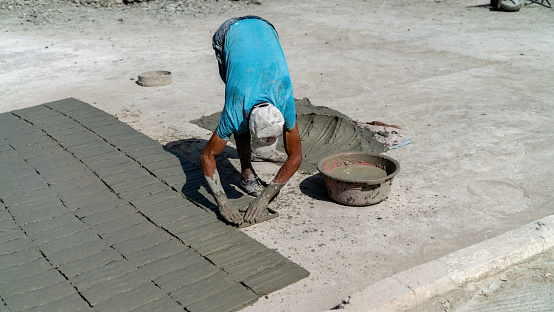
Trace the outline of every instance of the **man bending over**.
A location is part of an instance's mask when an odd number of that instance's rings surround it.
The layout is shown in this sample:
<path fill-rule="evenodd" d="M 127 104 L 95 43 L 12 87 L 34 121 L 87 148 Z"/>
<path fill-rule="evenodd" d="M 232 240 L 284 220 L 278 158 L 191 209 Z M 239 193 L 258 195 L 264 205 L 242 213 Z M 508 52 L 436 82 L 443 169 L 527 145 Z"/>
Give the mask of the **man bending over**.
<path fill-rule="evenodd" d="M 209 140 L 201 156 L 201 167 L 213 195 L 219 207 L 219 212 L 228 223 L 238 224 L 256 221 L 272 199 L 299 168 L 302 159 L 301 144 L 297 125 L 294 100 L 289 72 L 277 33 L 271 23 L 259 17 L 252 16 L 229 19 L 221 25 L 213 36 L 213 46 L 219 66 L 219 73 L 225 85 L 225 104 L 216 130 Z M 256 197 L 249 205 L 243 220 L 238 207 L 232 207 L 222 187 L 216 165 L 215 158 L 220 155 L 233 133 L 241 166 L 241 180 L 240 187 L 248 194 Z M 274 160 L 280 158 L 275 149 L 278 138 L 282 135 L 286 153 L 285 161 L 270 184 L 264 187 L 264 183 L 257 177 L 251 162 L 251 156 L 255 155 L 263 159 Z"/>

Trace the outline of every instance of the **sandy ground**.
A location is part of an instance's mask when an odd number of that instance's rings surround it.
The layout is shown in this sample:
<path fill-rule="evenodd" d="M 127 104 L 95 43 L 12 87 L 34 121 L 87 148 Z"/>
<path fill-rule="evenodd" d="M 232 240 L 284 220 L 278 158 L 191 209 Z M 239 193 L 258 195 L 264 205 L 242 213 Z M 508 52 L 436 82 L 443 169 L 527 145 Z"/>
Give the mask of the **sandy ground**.
<path fill-rule="evenodd" d="M 322 311 L 338 305 L 343 298 L 383 278 L 499 234 L 554 212 L 552 201 L 554 159 L 554 59 L 554 10 L 531 4 L 515 14 L 490 10 L 485 0 L 459 0 L 371 1 L 351 0 L 301 1 L 267 0 L 261 5 L 238 5 L 222 14 L 174 15 L 153 15 L 139 9 L 126 11 L 85 8 L 66 10 L 57 22 L 38 26 L 5 9 L 0 17 L 0 113 L 67 97 L 75 97 L 102 109 L 164 144 L 180 140 L 184 154 L 196 164 L 210 132 L 189 122 L 222 109 L 224 91 L 211 45 L 211 35 L 226 18 L 251 14 L 261 15 L 276 25 L 291 73 L 296 98 L 308 97 L 314 105 L 324 105 L 340 111 L 358 121 L 380 121 L 410 129 L 414 143 L 386 153 L 402 164 L 388 200 L 374 206 L 357 208 L 339 205 L 327 198 L 321 176 L 296 174 L 272 205 L 282 216 L 246 229 L 246 233 L 311 271 L 310 277 L 259 300 L 243 311 Z M 139 73 L 151 70 L 171 70 L 174 82 L 165 87 L 145 88 L 134 84 Z M 236 182 L 238 161 L 234 147 L 229 145 L 219 163 L 223 178 Z M 255 166 L 262 177 L 269 180 L 278 167 L 262 163 Z"/>

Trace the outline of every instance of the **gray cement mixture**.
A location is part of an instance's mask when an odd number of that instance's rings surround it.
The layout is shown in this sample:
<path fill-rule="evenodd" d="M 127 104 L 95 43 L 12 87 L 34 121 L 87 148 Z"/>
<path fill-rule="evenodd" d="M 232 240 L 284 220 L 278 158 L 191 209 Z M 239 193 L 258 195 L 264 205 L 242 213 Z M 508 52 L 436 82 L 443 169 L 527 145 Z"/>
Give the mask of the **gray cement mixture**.
<path fill-rule="evenodd" d="M 51 1 L 0 1 L 0 112 L 5 112 L 67 97 L 76 97 L 111 114 L 161 143 L 182 142 L 182 150 L 195 165 L 212 132 L 189 122 L 223 109 L 224 91 L 211 45 L 212 34 L 226 18 L 254 14 L 269 19 L 277 29 L 290 72 L 295 96 L 341 112 L 355 121 L 379 121 L 413 130 L 413 143 L 385 153 L 400 162 L 403 170 L 395 177 L 388 199 L 370 207 L 346 207 L 328 199 L 321 175 L 295 174 L 270 205 L 281 216 L 244 229 L 245 233 L 310 271 L 310 277 L 265 297 L 243 311 L 320 311 L 337 306 L 346 297 L 382 279 L 552 214 L 554 139 L 553 73 L 554 11 L 532 3 L 514 14 L 492 10 L 486 0 L 294 1 L 274 0 L 251 6 L 244 1 L 181 1 L 199 6 L 188 11 L 179 11 L 178 1 L 165 1 L 167 9 L 156 9 L 157 0 L 133 6 L 101 8 Z M 164 87 L 144 88 L 135 83 L 139 73 L 162 69 L 172 71 L 173 83 Z M 240 165 L 231 143 L 217 166 L 223 180 L 233 180 Z M 256 171 L 265 180 L 271 179 L 279 167 L 270 163 L 255 163 Z"/>
<path fill-rule="evenodd" d="M 378 140 L 377 134 L 366 128 L 361 127 L 354 121 L 343 113 L 328 107 L 322 106 L 315 106 L 306 98 L 301 99 L 295 99 L 295 103 L 297 115 L 297 120 L 302 146 L 303 160 L 299 170 L 304 173 L 312 174 L 317 172 L 317 163 L 324 157 L 338 153 L 348 152 L 380 153 L 387 150 L 387 146 Z M 220 111 L 210 115 L 199 118 L 201 119 L 190 121 L 214 132 L 220 119 Z M 284 151 L 284 147 L 280 139 L 281 144 L 278 146 L 278 150 Z"/>

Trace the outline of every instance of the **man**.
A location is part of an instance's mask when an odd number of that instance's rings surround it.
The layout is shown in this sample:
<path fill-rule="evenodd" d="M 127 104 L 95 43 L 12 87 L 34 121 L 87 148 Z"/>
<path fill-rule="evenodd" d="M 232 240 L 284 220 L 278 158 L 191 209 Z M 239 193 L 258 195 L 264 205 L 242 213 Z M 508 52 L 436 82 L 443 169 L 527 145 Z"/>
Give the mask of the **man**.
<path fill-rule="evenodd" d="M 225 103 L 217 129 L 210 138 L 201 156 L 201 167 L 213 195 L 219 207 L 219 212 L 228 223 L 238 224 L 256 221 L 272 199 L 299 168 L 302 159 L 301 144 L 298 130 L 291 81 L 284 55 L 275 28 L 267 21 L 255 15 L 231 19 L 223 23 L 213 36 L 213 45 L 219 65 L 219 74 L 226 85 L 225 92 Z M 217 171 L 215 159 L 223 150 L 232 133 L 234 135 L 241 166 L 241 188 L 249 194 L 257 197 L 249 205 L 243 220 L 238 208 L 231 205 L 222 187 L 219 175 Z M 263 183 L 257 176 L 251 162 L 251 154 L 265 155 L 269 157 L 277 143 L 277 136 L 283 136 L 286 153 L 288 157 L 270 184 L 264 188 Z"/>

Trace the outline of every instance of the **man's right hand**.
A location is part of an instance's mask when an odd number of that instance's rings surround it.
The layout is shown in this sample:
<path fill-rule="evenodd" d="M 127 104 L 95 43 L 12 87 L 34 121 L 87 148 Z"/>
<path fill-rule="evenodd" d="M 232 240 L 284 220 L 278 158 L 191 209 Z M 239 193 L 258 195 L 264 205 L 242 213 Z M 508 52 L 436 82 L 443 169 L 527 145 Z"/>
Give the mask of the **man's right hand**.
<path fill-rule="evenodd" d="M 239 209 L 234 207 L 229 203 L 225 201 L 219 204 L 219 211 L 221 215 L 227 222 L 232 223 L 238 225 L 242 224 L 244 222 L 243 218 L 239 212 Z"/>

